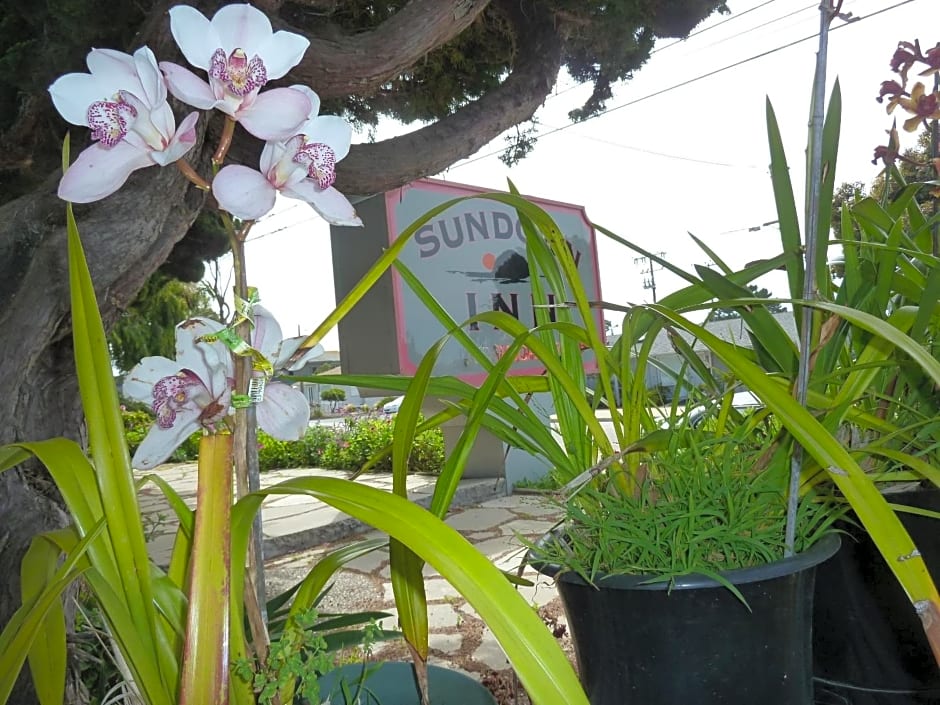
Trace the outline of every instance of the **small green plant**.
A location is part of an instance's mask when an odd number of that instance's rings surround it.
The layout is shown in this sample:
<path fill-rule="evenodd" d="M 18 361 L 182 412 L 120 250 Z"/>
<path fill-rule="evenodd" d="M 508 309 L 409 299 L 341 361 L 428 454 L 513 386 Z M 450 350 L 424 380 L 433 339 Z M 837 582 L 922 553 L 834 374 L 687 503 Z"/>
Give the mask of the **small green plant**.
<path fill-rule="evenodd" d="M 783 558 L 787 501 L 788 457 L 775 451 L 772 445 L 757 442 L 745 423 L 729 435 L 718 437 L 702 428 L 676 430 L 667 449 L 648 455 L 633 494 L 626 494 L 613 481 L 589 485 L 567 502 L 564 539 L 547 542 L 537 550 L 547 562 L 558 563 L 592 582 L 597 574 L 643 574 L 669 578 L 692 573 L 714 576 L 723 571 L 765 564 Z M 806 549 L 826 533 L 845 509 L 829 496 L 810 492 L 802 497 L 796 545 L 798 551 Z"/>
<path fill-rule="evenodd" d="M 337 410 L 339 403 L 346 400 L 346 392 L 342 389 L 333 387 L 325 390 L 321 394 L 321 400 L 330 403 L 330 410 L 334 412 Z"/>
<path fill-rule="evenodd" d="M 368 660 L 376 642 L 398 634 L 381 630 L 372 618 L 355 632 L 360 642 L 347 649 L 347 639 L 330 639 L 330 634 L 348 637 L 349 633 L 335 634 L 335 628 L 361 622 L 360 615 L 321 615 L 314 606 L 303 612 L 289 615 L 283 623 L 277 636 L 272 642 L 263 664 L 254 662 L 247 658 L 238 659 L 233 670 L 238 677 L 252 684 L 259 705 L 270 705 L 277 695 L 293 688 L 295 697 L 306 703 L 321 703 L 320 688 L 318 678 L 339 665 Z M 329 697 L 322 702 L 329 703 Z"/>

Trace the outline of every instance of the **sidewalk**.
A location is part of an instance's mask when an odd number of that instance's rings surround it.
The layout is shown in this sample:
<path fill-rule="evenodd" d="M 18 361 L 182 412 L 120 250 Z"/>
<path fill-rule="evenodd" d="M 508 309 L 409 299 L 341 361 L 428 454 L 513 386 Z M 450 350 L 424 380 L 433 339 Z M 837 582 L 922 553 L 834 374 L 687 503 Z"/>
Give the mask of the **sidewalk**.
<path fill-rule="evenodd" d="M 262 506 L 264 553 L 268 559 L 340 539 L 366 528 L 361 522 L 311 497 L 300 495 L 284 495 L 266 499 Z M 168 564 L 176 528 L 175 517 L 161 490 L 153 484 L 147 484 L 139 492 L 141 510 L 149 524 L 151 557 L 160 565 Z M 196 503 L 197 466 L 194 462 L 162 465 L 156 472 L 175 489 L 190 508 L 194 508 Z M 502 496 L 504 483 L 501 478 L 463 480 L 460 484 L 452 506 L 458 507 Z M 261 474 L 261 486 L 265 488 L 291 478 L 314 475 L 323 477 L 348 478 L 349 472 L 304 468 L 298 469 L 266 471 Z M 409 498 L 421 506 L 429 506 L 437 476 L 427 475 L 409 475 L 407 482 Z M 356 481 L 391 492 L 392 482 L 390 474 L 363 474 Z"/>
<path fill-rule="evenodd" d="M 263 506 L 264 534 L 268 596 L 276 595 L 301 580 L 325 553 L 362 538 L 385 537 L 355 520 L 309 497 L 285 496 L 268 500 Z M 503 496 L 503 481 L 494 479 L 463 480 L 455 497 L 454 508 L 445 520 L 502 570 L 515 572 L 525 552 L 519 537 L 535 540 L 556 524 L 558 509 L 531 495 Z M 507 659 L 490 631 L 463 598 L 429 565 L 425 570 L 430 628 L 430 662 L 459 669 L 479 678 L 491 670 L 508 669 Z M 387 550 L 373 552 L 349 564 L 335 576 L 333 586 L 320 608 L 325 612 L 385 611 L 393 615 L 382 623 L 389 630 L 397 627 L 395 604 L 390 581 Z M 153 521 L 151 554 L 158 563 L 167 562 L 176 525 L 169 507 L 158 488 L 149 484 L 140 491 L 142 511 Z M 523 576 L 534 584 L 517 588 L 527 604 L 539 609 L 549 626 L 564 632 L 564 617 L 552 582 L 527 568 Z M 178 491 L 190 507 L 195 505 L 196 464 L 165 465 L 157 471 Z M 293 477 L 314 474 L 345 478 L 347 473 L 313 469 L 301 469 L 262 473 L 263 487 Z M 432 476 L 409 476 L 409 496 L 419 504 L 428 505 L 436 478 Z M 390 660 L 410 658 L 403 642 L 395 641 L 375 646 L 374 657 Z M 361 476 L 358 481 L 391 491 L 391 476 L 372 474 Z M 561 643 L 570 648 L 566 636 Z"/>

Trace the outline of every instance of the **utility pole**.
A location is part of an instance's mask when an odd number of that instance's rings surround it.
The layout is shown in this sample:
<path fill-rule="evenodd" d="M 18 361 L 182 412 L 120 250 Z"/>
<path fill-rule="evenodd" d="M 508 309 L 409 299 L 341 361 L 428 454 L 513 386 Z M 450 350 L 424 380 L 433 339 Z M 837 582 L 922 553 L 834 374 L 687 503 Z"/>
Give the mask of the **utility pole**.
<path fill-rule="evenodd" d="M 648 264 L 645 268 L 641 269 L 640 273 L 644 275 L 643 286 L 644 290 L 651 290 L 653 303 L 657 303 L 656 285 L 655 278 L 655 271 L 661 270 L 662 266 L 657 265 L 651 257 L 636 257 L 633 262 L 638 265 Z M 665 252 L 652 253 L 661 258 L 665 256 Z"/>

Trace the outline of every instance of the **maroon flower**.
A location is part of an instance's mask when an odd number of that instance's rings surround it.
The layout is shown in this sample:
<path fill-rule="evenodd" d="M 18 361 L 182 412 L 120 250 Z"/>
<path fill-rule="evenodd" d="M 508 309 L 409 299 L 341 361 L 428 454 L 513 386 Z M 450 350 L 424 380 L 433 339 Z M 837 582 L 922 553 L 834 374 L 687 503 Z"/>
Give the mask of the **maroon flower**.
<path fill-rule="evenodd" d="M 929 67 L 918 75 L 922 76 L 928 76 L 940 73 L 940 42 L 938 42 L 936 46 L 928 50 L 920 60 L 921 62 L 926 64 Z"/>
<path fill-rule="evenodd" d="M 880 103 L 884 102 L 885 97 L 889 98 L 886 108 L 887 113 L 891 114 L 904 97 L 909 95 L 904 89 L 904 87 L 896 81 L 891 80 L 882 82 L 880 91 L 876 100 Z"/>
<path fill-rule="evenodd" d="M 921 123 L 927 120 L 940 119 L 940 100 L 937 93 L 927 93 L 923 84 L 918 82 L 914 86 L 909 97 L 900 97 L 898 102 L 912 117 L 904 122 L 905 131 L 912 132 L 917 130 Z"/>
<path fill-rule="evenodd" d="M 900 42 L 890 62 L 891 70 L 899 74 L 902 78 L 905 85 L 907 81 L 907 73 L 911 66 L 921 57 L 919 43 L 916 39 L 913 44 L 909 42 Z"/>

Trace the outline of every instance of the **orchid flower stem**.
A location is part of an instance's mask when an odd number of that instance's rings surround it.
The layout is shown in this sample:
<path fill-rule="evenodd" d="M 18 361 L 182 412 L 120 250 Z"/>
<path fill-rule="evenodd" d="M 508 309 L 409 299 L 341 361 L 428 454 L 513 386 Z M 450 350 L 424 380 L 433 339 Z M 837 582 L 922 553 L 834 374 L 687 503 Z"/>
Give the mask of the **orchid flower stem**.
<path fill-rule="evenodd" d="M 180 172 L 192 183 L 201 190 L 206 191 L 210 190 L 210 184 L 198 174 L 188 162 L 184 159 L 180 159 L 175 162 Z"/>
<path fill-rule="evenodd" d="M 247 573 L 249 589 L 245 591 L 246 607 L 252 634 L 252 643 L 257 657 L 263 662 L 267 655 L 268 637 L 264 610 L 265 598 L 265 581 L 263 555 L 261 511 L 254 518 L 249 546 L 249 564 Z M 260 472 L 258 460 L 256 411 L 254 406 L 235 409 L 234 449 L 236 486 L 238 498 L 260 489 Z M 237 231 L 230 217 L 225 213 L 224 222 L 229 232 L 232 249 L 234 274 L 234 293 L 237 298 L 247 301 L 248 297 L 245 250 L 245 241 L 253 223 L 247 221 Z M 246 356 L 235 356 L 235 378 L 236 390 L 242 394 L 246 394 L 252 373 L 251 359 Z M 249 321 L 242 321 L 236 329 L 241 340 L 251 341 L 251 327 Z"/>
<path fill-rule="evenodd" d="M 230 556 L 232 493 L 232 437 L 226 433 L 202 437 L 199 450 L 197 504 L 193 540 L 186 635 L 179 705 L 200 705 L 204 703 L 228 704 L 229 672 Z"/>
<path fill-rule="evenodd" d="M 938 178 L 940 178 L 940 120 L 934 118 L 929 126 L 930 134 L 930 152 L 928 162 L 933 164 Z M 940 223 L 935 221 L 932 227 L 932 254 L 936 257 L 940 257 Z M 940 93 L 940 72 L 934 74 L 934 94 Z M 934 206 L 933 213 L 934 217 L 940 210 L 940 196 L 934 195 L 933 202 Z M 934 194 L 938 193 L 935 189 Z"/>
<path fill-rule="evenodd" d="M 232 142 L 235 126 L 235 120 L 230 117 L 226 117 L 222 133 L 218 147 L 212 158 L 212 163 L 217 169 L 224 161 Z"/>

